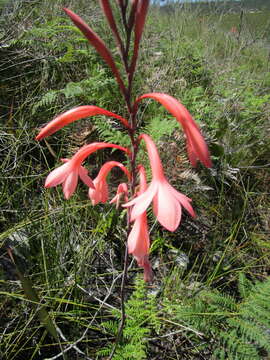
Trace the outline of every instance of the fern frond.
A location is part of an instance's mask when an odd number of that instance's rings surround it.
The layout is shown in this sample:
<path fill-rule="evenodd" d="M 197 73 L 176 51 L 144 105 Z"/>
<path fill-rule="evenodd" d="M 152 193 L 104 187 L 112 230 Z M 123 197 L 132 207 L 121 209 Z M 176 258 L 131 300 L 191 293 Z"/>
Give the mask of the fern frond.
<path fill-rule="evenodd" d="M 253 285 L 251 281 L 247 279 L 247 278 L 244 273 L 240 272 L 239 274 L 238 283 L 238 289 L 240 294 L 242 298 L 246 298 L 249 294 L 251 290 Z"/>
<path fill-rule="evenodd" d="M 210 346 L 214 359 L 249 360 L 261 359 L 261 350 L 270 355 L 270 307 L 269 303 L 270 291 L 270 277 L 264 282 L 256 282 L 254 285 L 243 277 L 240 278 L 241 284 L 238 286 L 241 288 L 240 292 L 244 298 L 238 303 L 235 298 L 227 294 L 224 294 L 216 290 L 203 290 L 193 298 L 185 298 L 181 304 L 171 304 L 172 312 L 177 321 L 182 321 L 186 325 L 194 327 L 212 340 L 210 343 L 205 344 L 206 348 Z"/>
<path fill-rule="evenodd" d="M 215 356 L 219 359 L 228 359 L 233 360 L 237 359 L 242 360 L 260 360 L 258 353 L 251 343 L 246 342 L 240 337 L 235 329 L 228 331 L 223 331 L 218 334 L 219 338 L 220 345 L 218 345 L 214 352 Z M 224 354 L 227 356 L 224 358 Z"/>
<path fill-rule="evenodd" d="M 135 289 L 130 298 L 126 304 L 126 325 L 123 332 L 123 339 L 121 344 L 117 348 L 113 358 L 115 360 L 125 359 L 136 360 L 140 360 L 147 359 L 147 338 L 150 334 L 152 325 L 158 322 L 156 315 L 157 311 L 152 297 L 146 293 L 145 285 L 143 279 L 137 279 L 135 285 Z M 108 329 L 116 336 L 118 328 L 118 321 L 107 321 L 102 324 L 104 328 Z M 113 345 L 109 344 L 97 353 L 100 355 L 108 355 Z M 119 317 L 119 312 L 114 312 L 112 309 L 112 312 Z"/>
<path fill-rule="evenodd" d="M 55 90 L 51 90 L 46 93 L 46 94 L 42 96 L 42 98 L 33 105 L 32 110 L 32 115 L 34 115 L 40 107 L 48 107 L 56 102 L 59 94 L 59 91 Z"/>
<path fill-rule="evenodd" d="M 235 299 L 231 296 L 227 294 L 223 294 L 217 291 L 204 291 L 200 293 L 201 300 L 202 299 L 208 303 L 210 307 L 214 310 L 220 310 L 220 308 L 233 312 L 238 310 L 237 305 Z"/>
<path fill-rule="evenodd" d="M 93 120 L 96 127 L 96 129 L 101 139 L 107 142 L 119 144 L 121 143 L 123 147 L 124 146 L 130 146 L 130 139 L 127 133 L 123 132 L 125 131 L 119 127 L 119 123 L 114 119 L 110 119 L 102 117 L 97 117 Z"/>
<path fill-rule="evenodd" d="M 157 117 L 151 118 L 150 123 L 145 126 L 144 131 L 152 137 L 155 142 L 157 142 L 163 138 L 164 137 L 170 136 L 176 128 L 178 128 L 177 122 L 170 119 L 166 119 L 165 117 L 159 117 L 155 116 Z"/>

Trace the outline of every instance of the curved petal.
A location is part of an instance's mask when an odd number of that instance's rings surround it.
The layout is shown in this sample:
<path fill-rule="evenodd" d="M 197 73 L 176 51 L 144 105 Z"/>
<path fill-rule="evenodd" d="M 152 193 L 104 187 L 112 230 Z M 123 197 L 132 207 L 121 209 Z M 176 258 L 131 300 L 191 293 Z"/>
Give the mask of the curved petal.
<path fill-rule="evenodd" d="M 193 167 L 196 167 L 198 159 L 196 155 L 196 153 L 193 148 L 192 145 L 191 141 L 187 136 L 186 141 L 186 145 L 188 156 L 190 162 Z"/>
<path fill-rule="evenodd" d="M 141 194 L 147 190 L 147 182 L 145 169 L 142 165 L 138 165 L 138 169 L 140 178 L 140 189 L 139 194 Z"/>
<path fill-rule="evenodd" d="M 122 197 L 124 197 L 124 201 L 128 201 L 128 188 L 126 183 L 122 183 L 118 185 L 117 192 L 116 194 L 110 202 L 110 204 L 115 203 L 116 203 L 116 208 L 120 207 L 119 206 L 119 203 Z"/>
<path fill-rule="evenodd" d="M 78 180 L 78 171 L 76 168 L 74 171 L 70 172 L 66 179 L 63 183 L 63 192 L 66 199 L 69 199 L 74 192 L 77 186 Z"/>
<path fill-rule="evenodd" d="M 85 159 L 86 158 L 94 152 L 101 149 L 108 148 L 115 148 L 123 151 L 127 153 L 128 154 L 130 153 L 129 149 L 123 147 L 118 145 L 109 143 L 101 142 L 97 142 L 86 145 L 85 145 L 77 151 L 77 153 L 73 156 L 71 160 L 74 161 L 75 164 L 81 164 Z"/>
<path fill-rule="evenodd" d="M 136 99 L 136 104 L 138 104 L 142 99 L 147 98 L 152 98 L 162 104 L 177 120 L 183 127 L 184 131 L 190 142 L 188 146 L 192 145 L 192 149 L 196 152 L 196 157 L 207 167 L 211 167 L 212 165 L 208 148 L 198 126 L 195 122 L 191 115 L 185 107 L 177 100 L 171 96 L 163 93 L 149 93 L 143 95 Z M 194 164 L 194 159 L 190 159 Z"/>
<path fill-rule="evenodd" d="M 90 199 L 92 203 L 92 205 L 96 205 L 101 202 L 101 203 L 105 203 L 108 199 L 108 186 L 106 182 L 107 181 L 99 180 L 98 177 L 94 180 L 94 183 L 95 189 L 89 188 L 89 190 L 88 194 Z"/>
<path fill-rule="evenodd" d="M 45 181 L 45 188 L 53 187 L 58 185 L 64 182 L 70 171 L 71 166 L 70 163 L 66 163 L 53 170 L 47 177 Z"/>
<path fill-rule="evenodd" d="M 186 132 L 188 140 L 187 143 L 187 147 L 188 155 L 190 155 L 190 161 L 193 166 L 192 161 L 194 162 L 194 157 L 196 157 L 196 163 L 198 159 L 199 160 L 207 167 L 212 167 L 212 163 L 210 157 L 207 145 L 198 128 L 193 123 L 188 127 L 186 128 Z"/>
<path fill-rule="evenodd" d="M 147 190 L 143 193 L 134 199 L 123 205 L 121 206 L 126 207 L 134 206 L 133 207 L 131 211 L 131 222 L 133 221 L 144 212 L 146 211 L 157 191 L 157 186 L 155 182 L 152 182 Z"/>
<path fill-rule="evenodd" d="M 128 121 L 124 118 L 114 113 L 99 107 L 90 105 L 76 107 L 65 112 L 59 115 L 51 121 L 43 128 L 41 130 L 35 139 L 40 140 L 54 133 L 63 127 L 75 121 L 86 117 L 98 115 L 103 115 L 113 117 L 119 119 L 122 123 L 122 124 L 128 128 L 130 128 Z"/>
<path fill-rule="evenodd" d="M 171 191 L 169 183 L 161 183 L 158 188 L 158 192 L 154 198 L 154 212 L 160 224 L 170 231 L 175 231 L 179 225 L 181 218 L 182 210 L 181 212 L 181 207 L 178 200 L 174 196 L 174 195 Z"/>
<path fill-rule="evenodd" d="M 128 253 L 131 254 L 135 251 L 137 246 L 138 240 L 140 237 L 140 217 L 138 217 L 135 221 L 131 231 L 130 232 L 128 238 L 128 243 L 127 241 L 128 247 Z"/>
<path fill-rule="evenodd" d="M 109 190 L 108 185 L 106 181 L 105 180 L 102 184 L 101 196 L 101 200 L 99 200 L 103 203 L 104 203 L 108 200 L 109 196 Z"/>
<path fill-rule="evenodd" d="M 94 184 L 92 180 L 88 175 L 88 170 L 82 166 L 80 166 L 79 169 L 79 176 L 82 181 L 89 187 L 95 189 L 95 188 Z"/>
<path fill-rule="evenodd" d="M 144 213 L 136 219 L 133 226 L 128 238 L 128 252 L 134 256 L 140 265 L 140 260 L 144 258 L 145 255 L 148 255 L 150 243 L 147 224 L 146 213 Z"/>
<path fill-rule="evenodd" d="M 145 141 L 148 153 L 148 155 L 150 163 L 153 176 L 156 179 L 162 179 L 164 178 L 164 174 L 162 164 L 159 155 L 158 151 L 154 142 L 149 135 L 145 134 L 141 134 L 139 137 L 139 140 L 142 139 Z"/>
<path fill-rule="evenodd" d="M 103 165 L 100 170 L 98 176 L 100 178 L 106 178 L 108 174 L 111 170 L 114 167 L 118 167 L 125 173 L 129 180 L 131 179 L 131 177 L 130 173 L 126 167 L 121 163 L 116 161 L 109 161 L 104 164 Z"/>
<path fill-rule="evenodd" d="M 180 203 L 188 212 L 192 217 L 195 217 L 196 215 L 193 208 L 192 207 L 190 203 L 192 200 L 172 187 L 171 191 L 172 191 L 175 197 Z"/>

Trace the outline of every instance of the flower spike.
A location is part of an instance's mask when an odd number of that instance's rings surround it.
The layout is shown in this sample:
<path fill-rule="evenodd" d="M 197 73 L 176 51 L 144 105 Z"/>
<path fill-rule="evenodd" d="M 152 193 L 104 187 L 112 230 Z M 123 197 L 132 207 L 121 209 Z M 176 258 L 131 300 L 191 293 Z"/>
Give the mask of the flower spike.
<path fill-rule="evenodd" d="M 152 172 L 152 180 L 147 190 L 134 199 L 123 205 L 125 207 L 132 207 L 131 214 L 131 221 L 134 221 L 138 217 L 145 212 L 150 203 L 153 201 L 153 207 L 154 213 L 161 225 L 170 231 L 175 231 L 180 224 L 182 212 L 181 205 L 188 211 L 191 216 L 195 216 L 194 210 L 190 204 L 191 200 L 187 197 L 172 187 L 168 182 L 164 174 L 160 158 L 156 147 L 152 139 L 147 134 L 141 134 L 139 138 L 144 140 L 146 144 Z"/>
<path fill-rule="evenodd" d="M 121 122 L 125 127 L 130 128 L 127 120 L 119 115 L 96 106 L 88 105 L 76 107 L 65 112 L 59 115 L 48 123 L 45 127 L 44 126 L 36 137 L 36 140 L 40 140 L 54 133 L 63 127 L 75 121 L 86 117 L 98 115 L 103 115 L 116 118 L 121 121 Z"/>
<path fill-rule="evenodd" d="M 207 168 L 212 167 L 212 163 L 210 157 L 207 145 L 201 133 L 199 128 L 190 114 L 186 108 L 177 100 L 171 96 L 166 94 L 160 93 L 149 93 L 143 95 L 136 99 L 135 108 L 140 101 L 146 98 L 151 98 L 161 103 L 177 120 L 182 126 L 184 130 L 187 140 L 187 150 L 190 162 L 191 162 L 192 166 L 196 166 L 197 160 L 200 160 Z"/>
<path fill-rule="evenodd" d="M 126 89 L 122 79 L 114 61 L 111 53 L 106 46 L 104 42 L 77 14 L 66 8 L 63 9 L 73 22 L 80 30 L 88 40 L 90 43 L 102 57 L 109 66 L 114 74 L 116 79 L 123 94 L 126 95 Z"/>
<path fill-rule="evenodd" d="M 104 164 L 101 168 L 97 177 L 93 180 L 94 188 L 90 186 L 88 194 L 90 199 L 93 205 L 95 205 L 101 202 L 101 203 L 105 203 L 108 199 L 109 195 L 108 185 L 106 181 L 106 177 L 113 167 L 118 166 L 127 176 L 129 180 L 131 176 L 129 172 L 124 165 L 118 162 L 114 161 L 109 161 Z"/>

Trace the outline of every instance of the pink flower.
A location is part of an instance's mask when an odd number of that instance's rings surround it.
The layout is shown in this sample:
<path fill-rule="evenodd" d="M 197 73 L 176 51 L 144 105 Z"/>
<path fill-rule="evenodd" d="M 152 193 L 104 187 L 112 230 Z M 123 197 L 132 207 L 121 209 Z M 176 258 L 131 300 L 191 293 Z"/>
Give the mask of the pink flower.
<path fill-rule="evenodd" d="M 150 94 L 145 94 L 139 97 L 136 101 L 137 105 L 143 98 L 152 98 L 156 100 L 162 104 L 177 120 L 182 126 L 186 136 L 188 156 L 192 166 L 196 166 L 198 159 L 207 167 L 212 167 L 212 163 L 210 157 L 207 145 L 201 133 L 199 128 L 192 117 L 188 111 L 181 103 L 171 96 L 166 94 L 160 93 L 148 93 Z"/>
<path fill-rule="evenodd" d="M 134 224 L 130 233 L 128 237 L 128 252 L 134 256 L 137 261 L 138 265 L 144 268 L 144 280 L 150 282 L 152 281 L 153 276 L 151 266 L 148 258 L 149 252 L 150 243 L 148 230 L 147 219 L 146 211 L 145 211 L 135 219 Z M 143 166 L 139 166 L 140 182 L 140 188 L 139 195 L 145 192 L 147 188 L 145 172 Z"/>
<path fill-rule="evenodd" d="M 122 198 L 124 198 L 124 201 L 127 202 L 128 200 L 128 188 L 126 183 L 122 183 L 118 185 L 117 192 L 113 199 L 109 202 L 112 203 L 116 203 L 116 208 L 120 207 L 119 206 L 119 204 Z"/>
<path fill-rule="evenodd" d="M 97 177 L 93 180 L 94 185 L 94 189 L 93 187 L 89 187 L 89 198 L 90 198 L 93 205 L 95 205 L 101 202 L 101 203 L 105 203 L 108 199 L 109 195 L 108 185 L 106 181 L 106 177 L 113 167 L 118 166 L 130 179 L 130 174 L 129 172 L 124 165 L 118 162 L 114 161 L 109 161 L 104 164 L 101 168 Z"/>
<path fill-rule="evenodd" d="M 99 107 L 90 105 L 86 105 L 84 106 L 80 106 L 69 110 L 59 115 L 48 123 L 46 126 L 41 129 L 39 133 L 36 137 L 36 140 L 40 140 L 54 133 L 63 127 L 79 119 L 91 116 L 100 115 L 104 115 L 116 118 L 122 122 L 125 127 L 130 128 L 127 120 L 119 115 L 116 114 Z"/>
<path fill-rule="evenodd" d="M 69 199 L 74 192 L 77 186 L 78 180 L 78 176 L 85 184 L 91 188 L 95 188 L 94 184 L 88 174 L 87 170 L 81 166 L 82 162 L 92 153 L 100 149 L 107 148 L 115 148 L 119 149 L 128 153 L 128 149 L 114 144 L 104 143 L 93 143 L 88 145 L 83 146 L 70 160 L 64 159 L 64 164 L 51 172 L 46 179 L 45 184 L 45 188 L 53 187 L 62 184 L 65 198 Z"/>
<path fill-rule="evenodd" d="M 125 207 L 129 207 L 133 206 L 131 212 L 131 221 L 133 221 L 143 214 L 153 200 L 153 207 L 154 213 L 161 225 L 170 231 L 175 231 L 180 222 L 182 213 L 182 206 L 188 211 L 191 216 L 195 216 L 194 210 L 190 204 L 191 200 L 187 197 L 172 187 L 168 182 L 164 174 L 160 158 L 155 145 L 151 138 L 145 134 L 141 134 L 139 139 L 143 139 L 146 143 L 148 153 L 152 172 L 152 180 L 147 190 L 137 197 L 129 202 L 123 205 Z"/>

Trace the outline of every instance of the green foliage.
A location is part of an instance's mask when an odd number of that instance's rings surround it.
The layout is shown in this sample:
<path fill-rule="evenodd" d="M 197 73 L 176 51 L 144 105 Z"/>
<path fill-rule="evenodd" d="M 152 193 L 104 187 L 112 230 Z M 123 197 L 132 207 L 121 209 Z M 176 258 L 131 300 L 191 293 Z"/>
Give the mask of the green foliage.
<path fill-rule="evenodd" d="M 114 360 L 122 360 L 126 359 L 131 360 L 140 360 L 147 359 L 147 339 L 151 332 L 151 328 L 159 328 L 159 322 L 157 318 L 157 310 L 154 298 L 151 295 L 147 294 L 146 286 L 143 280 L 137 277 L 135 284 L 135 288 L 130 298 L 126 303 L 126 324 L 123 333 L 123 338 L 120 344 L 119 344 L 113 357 Z M 114 336 L 118 335 L 117 334 L 120 317 L 119 312 L 112 311 L 112 315 L 118 318 L 118 321 L 106 321 L 101 324 L 108 333 Z M 113 347 L 113 343 L 108 345 L 97 353 L 104 356 L 109 355 Z"/>
<path fill-rule="evenodd" d="M 146 133 L 150 135 L 156 143 L 157 142 L 165 138 L 168 138 L 179 125 L 178 124 L 174 119 L 168 119 L 167 120 L 166 115 L 162 116 L 158 115 L 160 116 L 155 116 L 150 119 L 149 123 L 145 126 L 144 131 Z"/>
<path fill-rule="evenodd" d="M 156 278 L 150 288 L 159 294 L 154 301 L 143 286 L 136 282 L 135 293 L 129 288 L 127 328 L 115 355 L 116 359 L 160 358 L 165 359 L 259 359 L 269 357 L 269 281 L 253 284 L 249 276 L 262 279 L 269 271 L 269 111 L 269 11 L 244 13 L 241 21 L 240 12 L 224 12 L 211 2 L 206 13 L 199 7 L 190 9 L 188 5 L 179 4 L 178 10 L 167 13 L 165 9 L 151 8 L 141 49 L 133 95 L 156 91 L 172 94 L 185 105 L 200 125 L 210 147 L 214 170 L 192 169 L 186 160 L 185 141 L 177 123 L 166 110 L 152 100 L 142 102 L 138 110 L 141 131 L 149 133 L 157 143 L 168 179 L 182 192 L 191 198 L 197 217 L 191 220 L 184 210 L 179 230 L 170 234 L 159 226 L 151 210 L 148 216 L 152 247 L 151 258 Z M 1 18 L 0 74 L 1 78 L 0 181 L 0 280 L 1 284 L 0 357 L 4 360 L 35 359 L 55 357 L 69 344 L 75 344 L 87 328 L 87 333 L 78 346 L 91 358 L 108 354 L 112 348 L 118 327 L 119 311 L 111 311 L 111 307 L 119 308 L 119 281 L 114 282 L 122 268 L 125 236 L 122 231 L 126 213 L 109 205 L 93 207 L 87 198 L 87 189 L 82 183 L 71 199 L 65 202 L 60 186 L 53 189 L 44 189 L 44 178 L 56 165 L 55 156 L 64 157 L 86 142 L 99 140 L 129 145 L 129 137 L 115 118 L 96 117 L 74 124 L 79 138 L 61 136 L 69 133 L 70 127 L 41 143 L 34 141 L 38 127 L 72 106 L 93 104 L 126 116 L 125 109 L 117 93 L 117 88 L 108 69 L 104 69 L 100 58 L 62 12 L 62 6 L 68 6 L 88 21 L 109 46 L 114 56 L 116 50 L 100 11 L 95 11 L 99 1 L 71 0 L 46 0 L 42 1 L 14 1 Z M 42 306 L 37 308 L 26 297 L 6 251 L 8 244 L 23 264 L 24 274 L 29 278 Z M 66 337 L 58 343 L 46 333 L 39 311 L 43 306 Z M 90 159 L 91 176 L 95 176 L 105 158 L 99 155 Z M 231 26 L 242 27 L 240 36 L 230 34 Z M 73 349 L 64 354 L 68 360 L 79 356 Z M 109 180 L 110 189 L 117 188 L 113 174 Z M 148 160 L 143 147 L 137 159 Z"/>
<path fill-rule="evenodd" d="M 73 102 L 90 102 L 92 103 L 98 101 L 95 99 L 100 99 L 100 106 L 107 105 L 110 98 L 110 93 L 109 89 L 114 88 L 114 84 L 113 79 L 107 77 L 106 72 L 102 69 L 96 69 L 90 78 L 82 80 L 78 82 L 69 82 L 63 89 L 55 90 L 51 90 L 44 94 L 40 100 L 35 103 L 32 109 L 32 113 L 33 115 L 41 108 L 50 106 L 59 102 L 62 96 L 66 99 L 72 99 Z"/>
<path fill-rule="evenodd" d="M 269 356 L 270 352 L 270 336 L 268 331 L 270 324 L 269 316 L 270 310 L 268 299 L 270 294 L 270 279 L 268 278 L 263 282 L 256 282 L 251 288 L 251 282 L 245 277 L 243 273 L 240 273 L 239 280 L 239 286 L 241 297 L 241 302 L 229 295 L 216 290 L 201 290 L 191 299 L 186 298 L 176 305 L 169 304 L 168 311 L 173 314 L 175 319 L 200 332 L 206 340 L 211 338 L 211 342 L 207 341 L 201 351 L 205 351 L 206 348 L 210 348 L 216 359 L 237 359 L 241 360 L 250 359 L 261 359 L 262 350 Z M 187 337 L 195 338 L 192 333 L 187 333 Z"/>
<path fill-rule="evenodd" d="M 96 118 L 92 120 L 96 127 L 96 130 L 100 139 L 107 142 L 112 143 L 120 144 L 123 146 L 130 146 L 130 139 L 127 133 L 123 129 L 120 125 L 118 120 L 117 119 L 100 117 L 96 117 Z"/>

